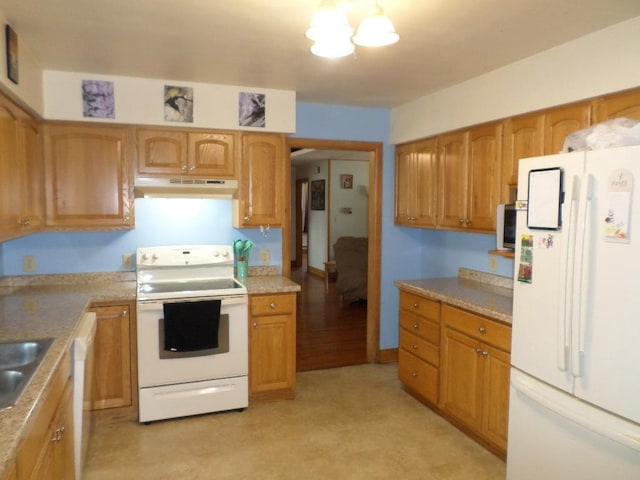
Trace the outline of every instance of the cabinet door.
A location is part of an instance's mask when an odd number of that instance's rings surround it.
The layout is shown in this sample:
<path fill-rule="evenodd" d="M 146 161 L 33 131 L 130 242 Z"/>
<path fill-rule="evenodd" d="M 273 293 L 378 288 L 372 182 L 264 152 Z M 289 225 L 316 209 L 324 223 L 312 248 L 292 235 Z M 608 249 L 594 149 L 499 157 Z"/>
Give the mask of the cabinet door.
<path fill-rule="evenodd" d="M 544 116 L 545 127 L 544 140 L 544 155 L 558 154 L 562 149 L 566 136 L 574 132 L 588 127 L 590 123 L 590 117 L 591 107 L 589 102 L 573 104 L 552 109 L 547 111 Z"/>
<path fill-rule="evenodd" d="M 251 394 L 259 393 L 276 390 L 283 390 L 292 389 L 295 376 L 295 352 L 292 352 L 292 345 L 296 345 L 293 333 L 292 316 L 286 315 L 252 316 L 250 328 L 250 359 L 249 386 Z"/>
<path fill-rule="evenodd" d="M 107 126 L 56 124 L 47 124 L 45 128 L 45 173 L 46 225 L 55 229 L 112 229 L 131 228 L 133 224 L 133 189 L 130 167 L 130 156 L 127 129 Z"/>
<path fill-rule="evenodd" d="M 22 217 L 23 233 L 38 231 L 44 223 L 44 171 L 42 153 L 42 139 L 40 122 L 30 119 L 22 119 L 19 124 L 22 169 L 24 181 L 24 190 L 22 210 Z"/>
<path fill-rule="evenodd" d="M 433 138 L 415 143 L 415 151 L 413 175 L 415 179 L 416 189 L 414 199 L 414 206 L 413 211 L 416 218 L 416 224 L 423 227 L 435 227 L 437 223 L 437 184 L 438 180 L 437 175 L 438 171 L 437 166 L 437 138 Z"/>
<path fill-rule="evenodd" d="M 256 227 L 262 225 L 281 226 L 285 212 L 284 203 L 284 193 L 286 189 L 284 174 L 284 139 L 283 135 L 243 134 L 242 139 L 241 176 L 239 199 L 234 202 L 234 227 Z"/>
<path fill-rule="evenodd" d="M 456 229 L 464 228 L 467 215 L 465 208 L 466 204 L 467 184 L 467 136 L 465 132 L 454 132 L 438 137 L 438 195 L 438 226 Z"/>
<path fill-rule="evenodd" d="M 468 133 L 467 190 L 467 201 L 465 223 L 466 227 L 475 231 L 495 233 L 495 227 L 496 207 L 500 193 L 502 127 L 499 122 L 472 128 Z"/>
<path fill-rule="evenodd" d="M 624 117 L 640 121 L 640 88 L 632 90 L 610 95 L 594 100 L 594 113 L 593 124 L 598 123 L 615 118 Z"/>
<path fill-rule="evenodd" d="M 442 352 L 442 358 L 440 368 L 441 377 L 440 396 L 440 408 L 454 417 L 467 426 L 477 432 L 481 432 L 483 409 L 483 378 L 482 351 L 480 342 L 449 328 L 445 328 L 443 333 Z"/>
<path fill-rule="evenodd" d="M 137 151 L 137 170 L 139 175 L 170 174 L 175 175 L 186 174 L 188 169 L 187 160 L 187 135 L 185 132 L 177 131 L 142 129 L 136 129 Z"/>
<path fill-rule="evenodd" d="M 132 406 L 132 382 L 131 365 L 132 325 L 129 305 L 114 305 L 110 306 L 91 307 L 97 316 L 97 329 L 94 344 L 94 371 L 92 385 L 92 410 L 120 407 Z"/>
<path fill-rule="evenodd" d="M 485 386 L 484 395 L 483 432 L 487 439 L 505 452 L 507 447 L 508 412 L 510 373 L 510 355 L 504 351 L 484 345 L 483 349 L 484 361 L 484 382 Z"/>
<path fill-rule="evenodd" d="M 189 133 L 188 138 L 188 158 L 189 162 L 188 173 L 194 175 L 210 177 L 232 177 L 236 175 L 235 160 L 236 162 L 235 145 L 235 135 L 231 133 Z"/>
<path fill-rule="evenodd" d="M 501 203 L 512 203 L 516 200 L 515 193 L 517 189 L 518 163 L 520 159 L 543 155 L 544 149 L 544 114 L 533 114 L 508 119 L 504 121 L 503 130 L 502 169 L 502 190 Z"/>
<path fill-rule="evenodd" d="M 0 96 L 0 240 L 11 238 L 20 230 L 21 198 L 23 194 L 22 188 L 20 164 L 18 157 L 18 120 L 17 113 L 12 107 L 8 99 Z"/>
<path fill-rule="evenodd" d="M 413 144 L 400 145 L 396 148 L 395 169 L 395 206 L 394 223 L 397 225 L 412 226 L 415 221 L 413 214 L 414 197 L 416 194 L 416 188 L 415 177 L 413 176 L 414 148 Z"/>
<path fill-rule="evenodd" d="M 35 480 L 50 480 L 71 479 L 75 477 L 74 464 L 74 436 L 73 422 L 72 383 L 70 379 L 66 385 L 64 392 L 46 435 L 44 439 L 44 449 L 30 477 Z"/>

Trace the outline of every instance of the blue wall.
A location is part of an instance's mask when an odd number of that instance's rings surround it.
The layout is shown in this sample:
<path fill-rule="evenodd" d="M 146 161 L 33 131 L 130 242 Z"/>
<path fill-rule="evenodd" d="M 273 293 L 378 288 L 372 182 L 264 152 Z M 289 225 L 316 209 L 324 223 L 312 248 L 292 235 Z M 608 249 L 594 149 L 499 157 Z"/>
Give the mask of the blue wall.
<path fill-rule="evenodd" d="M 425 277 L 456 276 L 459 266 L 488 272 L 489 266 L 488 250 L 494 248 L 495 236 L 397 227 L 393 225 L 394 197 L 394 148 L 388 142 L 390 127 L 390 110 L 302 103 L 298 103 L 296 112 L 297 130 L 295 137 L 305 138 L 383 142 L 381 292 L 380 347 L 384 349 L 398 347 L 398 290 L 392 283 L 398 279 L 411 279 Z M 135 252 L 136 248 L 153 245 L 190 244 L 230 244 L 237 238 L 247 238 L 256 243 L 250 258 L 250 265 L 260 265 L 260 249 L 267 248 L 271 251 L 271 265 L 281 265 L 281 229 L 271 229 L 265 238 L 258 229 L 232 229 L 231 200 L 137 199 L 135 206 L 136 228 L 130 231 L 73 233 L 40 233 L 0 244 L 0 275 L 22 275 L 22 256 L 35 255 L 37 264 L 37 274 L 121 271 L 122 254 Z M 513 261 L 499 258 L 498 274 L 512 276 Z"/>

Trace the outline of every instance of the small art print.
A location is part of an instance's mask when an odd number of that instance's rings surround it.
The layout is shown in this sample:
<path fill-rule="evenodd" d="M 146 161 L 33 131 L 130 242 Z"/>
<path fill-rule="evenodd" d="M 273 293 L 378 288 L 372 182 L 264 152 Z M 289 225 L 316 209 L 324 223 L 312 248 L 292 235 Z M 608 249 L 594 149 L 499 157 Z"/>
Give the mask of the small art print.
<path fill-rule="evenodd" d="M 340 176 L 341 186 L 342 189 L 353 189 L 353 175 L 351 174 L 344 174 Z"/>
<path fill-rule="evenodd" d="M 115 118 L 115 109 L 114 86 L 112 81 L 82 80 L 83 114 L 84 117 L 102 118 Z"/>
<path fill-rule="evenodd" d="M 187 122 L 193 122 L 193 88 L 189 87 L 167 86 L 164 87 L 164 121 Z"/>
<path fill-rule="evenodd" d="M 239 126 L 260 127 L 265 127 L 266 119 L 266 94 L 242 92 L 239 95 Z"/>
<path fill-rule="evenodd" d="M 13 83 L 18 84 L 19 80 L 19 71 L 18 48 L 18 38 L 16 33 L 8 23 L 5 28 L 6 38 L 6 48 L 7 70 L 7 76 Z"/>

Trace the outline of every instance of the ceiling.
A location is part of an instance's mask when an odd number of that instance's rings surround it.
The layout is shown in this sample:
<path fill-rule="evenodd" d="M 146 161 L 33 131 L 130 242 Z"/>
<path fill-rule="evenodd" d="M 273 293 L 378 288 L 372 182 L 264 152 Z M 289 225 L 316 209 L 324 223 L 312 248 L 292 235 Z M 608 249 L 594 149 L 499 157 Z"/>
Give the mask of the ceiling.
<path fill-rule="evenodd" d="M 611 25 L 640 15 L 640 0 L 379 0 L 381 5 L 393 21 L 401 38 L 397 44 L 379 49 L 356 48 L 354 56 L 330 60 L 312 56 L 309 51 L 311 42 L 303 35 L 319 0 L 0 0 L 0 9 L 23 42 L 46 69 L 290 90 L 297 91 L 297 101 L 388 108 L 396 106 Z M 352 11 L 352 25 L 363 16 L 362 8 Z"/>

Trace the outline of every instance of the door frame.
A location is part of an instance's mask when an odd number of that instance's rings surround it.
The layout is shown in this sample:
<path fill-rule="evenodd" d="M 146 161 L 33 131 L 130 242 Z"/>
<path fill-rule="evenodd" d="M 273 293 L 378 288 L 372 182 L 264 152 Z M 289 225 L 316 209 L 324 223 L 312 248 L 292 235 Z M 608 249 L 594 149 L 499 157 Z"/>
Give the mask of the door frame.
<path fill-rule="evenodd" d="M 295 204 L 294 204 L 296 220 L 295 245 L 296 256 L 295 263 L 295 267 L 300 268 L 302 265 L 303 247 L 302 243 L 303 233 L 301 201 L 302 199 L 302 186 L 304 183 L 309 184 L 309 178 L 305 177 L 305 178 L 296 179 L 295 186 Z M 309 210 L 308 203 L 307 201 L 305 216 L 308 218 Z"/>
<path fill-rule="evenodd" d="M 372 363 L 380 362 L 380 321 L 381 245 L 382 201 L 382 174 L 383 142 L 371 142 L 298 138 L 287 138 L 287 153 L 293 148 L 309 148 L 323 150 L 351 150 L 369 152 L 369 186 L 368 209 L 368 276 L 367 305 L 367 362 Z M 288 173 L 286 183 L 286 192 L 285 199 L 286 211 L 282 234 L 282 267 L 284 276 L 290 277 L 291 263 L 291 187 L 292 183 L 290 158 L 289 156 L 285 169 Z"/>

